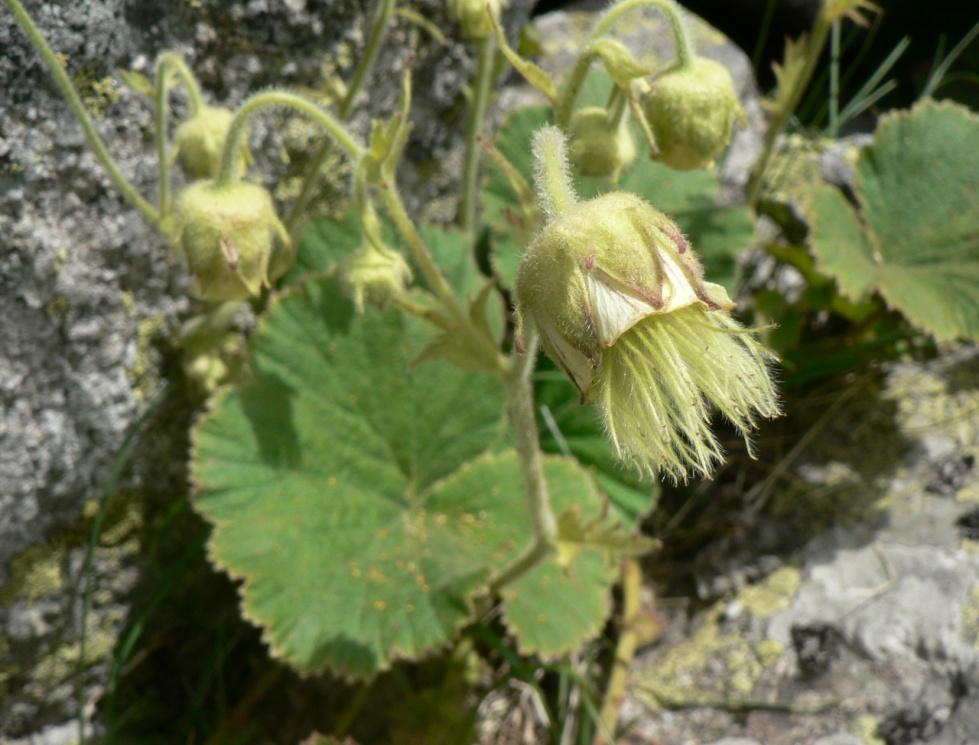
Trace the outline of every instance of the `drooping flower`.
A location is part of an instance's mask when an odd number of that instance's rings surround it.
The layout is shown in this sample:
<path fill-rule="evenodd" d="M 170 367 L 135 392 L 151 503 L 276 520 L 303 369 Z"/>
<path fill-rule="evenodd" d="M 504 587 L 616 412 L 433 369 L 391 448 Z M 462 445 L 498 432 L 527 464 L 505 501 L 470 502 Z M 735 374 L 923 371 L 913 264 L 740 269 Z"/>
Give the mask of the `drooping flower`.
<path fill-rule="evenodd" d="M 604 107 L 586 107 L 575 112 L 569 124 L 570 148 L 571 161 L 581 174 L 588 177 L 606 179 L 616 183 L 622 171 L 634 162 L 636 155 L 636 148 L 628 128 L 624 120 L 614 124 L 609 121 L 609 113 Z"/>
<path fill-rule="evenodd" d="M 652 130 L 659 152 L 656 158 L 675 170 L 708 169 L 730 142 L 734 123 L 744 118 L 731 75 L 721 63 L 695 56 L 688 65 L 678 67 L 654 79 L 643 99 L 644 112 Z"/>
<path fill-rule="evenodd" d="M 701 266 L 675 223 L 635 194 L 612 192 L 584 202 L 576 201 L 566 182 L 562 209 L 547 202 L 549 219 L 525 252 L 516 283 L 518 322 L 521 334 L 539 333 L 544 351 L 567 372 L 585 401 L 593 402 L 601 411 L 606 430 L 619 456 L 649 475 L 661 470 L 676 480 L 684 480 L 692 471 L 708 475 L 722 458 L 719 443 L 709 426 L 713 407 L 726 416 L 746 437 L 761 417 L 777 417 L 780 408 L 768 365 L 774 357 L 729 315 L 733 305 L 722 287 L 703 280 Z M 546 162 L 538 167 L 538 189 L 545 190 L 567 177 Z M 537 135 L 537 154 L 546 149 L 541 138 L 564 138 L 555 128 L 547 128 Z"/>
<path fill-rule="evenodd" d="M 192 179 L 204 179 L 217 177 L 222 153 L 234 114 L 229 108 L 204 105 L 193 116 L 181 123 L 175 134 L 176 158 L 184 172 Z M 246 138 L 242 138 L 240 148 L 241 154 L 238 160 L 238 176 L 242 175 L 251 157 Z"/>

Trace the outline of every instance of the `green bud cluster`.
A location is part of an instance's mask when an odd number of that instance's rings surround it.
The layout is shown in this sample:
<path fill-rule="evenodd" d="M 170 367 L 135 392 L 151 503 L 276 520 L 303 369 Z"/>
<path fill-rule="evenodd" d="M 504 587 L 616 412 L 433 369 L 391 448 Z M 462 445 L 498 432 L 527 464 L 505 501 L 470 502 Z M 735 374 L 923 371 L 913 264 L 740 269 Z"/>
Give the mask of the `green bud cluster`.
<path fill-rule="evenodd" d="M 242 182 L 220 186 L 211 181 L 200 181 L 191 185 L 180 194 L 175 204 L 174 221 L 175 246 L 185 259 L 193 280 L 192 293 L 201 299 L 211 301 L 239 300 L 256 295 L 288 268 L 288 262 L 278 260 L 278 253 L 290 254 L 291 246 L 288 234 L 278 217 L 270 193 L 258 185 Z"/>
<path fill-rule="evenodd" d="M 574 112 L 569 125 L 569 153 L 571 161 L 579 172 L 586 177 L 607 179 L 613 182 L 617 182 L 623 170 L 633 163 L 636 157 L 636 148 L 624 118 L 616 123 L 609 121 L 608 111 L 601 107 L 586 107 Z"/>
<path fill-rule="evenodd" d="M 644 113 L 653 133 L 659 153 L 657 159 L 677 170 L 709 168 L 729 143 L 735 121 L 745 119 L 730 74 L 721 63 L 695 56 L 688 65 L 678 67 L 653 80 L 648 91 L 643 98 Z"/>
<path fill-rule="evenodd" d="M 181 124 L 176 131 L 175 140 L 177 161 L 186 174 L 193 179 L 215 178 L 219 171 L 223 148 L 234 116 L 233 112 L 226 108 L 203 105 L 199 111 Z M 239 160 L 239 176 L 243 174 L 250 157 L 246 142 L 246 138 L 242 138 L 241 153 Z"/>
<path fill-rule="evenodd" d="M 385 245 L 365 241 L 364 245 L 344 262 L 342 269 L 343 282 L 350 289 L 357 310 L 362 313 L 366 305 L 381 308 L 385 308 L 395 299 L 404 293 L 407 282 L 411 279 L 412 273 L 410 267 L 401 253 Z"/>

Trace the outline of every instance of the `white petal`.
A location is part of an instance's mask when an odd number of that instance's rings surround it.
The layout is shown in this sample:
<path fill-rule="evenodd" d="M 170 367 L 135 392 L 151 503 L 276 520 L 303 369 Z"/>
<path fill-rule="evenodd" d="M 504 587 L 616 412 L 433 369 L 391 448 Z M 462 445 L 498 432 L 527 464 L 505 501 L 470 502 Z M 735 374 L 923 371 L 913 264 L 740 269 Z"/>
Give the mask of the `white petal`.
<path fill-rule="evenodd" d="M 690 305 L 699 301 L 690 280 L 677 261 L 672 256 L 665 252 L 659 252 L 666 280 L 663 286 L 663 297 L 664 305 L 658 312 L 667 313 Z"/>
<path fill-rule="evenodd" d="M 644 300 L 620 289 L 607 280 L 601 271 L 595 270 L 585 273 L 585 281 L 598 337 L 602 345 L 606 347 L 611 346 L 619 336 L 640 320 L 650 315 L 654 310 L 653 306 Z"/>
<path fill-rule="evenodd" d="M 589 358 L 569 344 L 554 328 L 550 323 L 541 319 L 536 319 L 538 329 L 548 351 L 557 357 L 556 361 L 572 379 L 583 396 L 588 393 L 591 386 L 594 370 Z"/>

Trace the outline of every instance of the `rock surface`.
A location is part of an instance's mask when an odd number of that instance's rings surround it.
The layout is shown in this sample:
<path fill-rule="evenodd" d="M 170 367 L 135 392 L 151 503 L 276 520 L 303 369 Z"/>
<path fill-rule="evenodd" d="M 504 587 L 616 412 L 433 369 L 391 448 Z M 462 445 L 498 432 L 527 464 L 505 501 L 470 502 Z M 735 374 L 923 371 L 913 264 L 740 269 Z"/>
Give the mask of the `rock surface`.
<path fill-rule="evenodd" d="M 790 476 L 769 493 L 768 503 L 745 535 L 704 559 L 724 571 L 706 580 L 708 593 L 723 592 L 722 598 L 688 619 L 675 618 L 672 634 L 643 655 L 634 672 L 628 712 L 642 718 L 634 742 L 700 743 L 724 736 L 746 736 L 768 745 L 853 744 L 878 745 L 963 745 L 979 738 L 979 467 L 979 352 L 968 346 L 926 364 L 892 364 L 881 383 L 855 383 L 830 405 L 811 443 L 790 466 Z M 752 546 L 752 574 L 762 578 L 746 584 L 736 576 L 746 559 L 744 546 Z M 775 572 L 759 570 L 758 556 L 767 552 Z"/>
<path fill-rule="evenodd" d="M 161 347 L 190 309 L 182 267 L 168 260 L 166 242 L 118 195 L 85 144 L 82 131 L 7 8 L 0 10 L 0 320 L 0 738 L 39 737 L 36 741 L 63 742 L 75 738 L 75 679 L 84 559 L 96 503 L 125 436 L 160 383 Z M 79 3 L 27 2 L 28 10 L 68 69 L 120 169 L 149 200 L 155 199 L 156 165 L 149 103 L 112 76 L 119 69 L 151 74 L 155 54 L 168 48 L 183 51 L 211 100 L 235 106 L 251 91 L 274 83 L 323 90 L 349 73 L 362 47 L 367 14 L 375 4 L 338 0 L 160 3 L 147 0 L 88 0 Z M 448 190 L 448 177 L 429 178 L 433 164 L 458 147 L 465 107 L 462 87 L 473 69 L 467 46 L 451 36 L 455 32 L 439 0 L 420 0 L 412 5 L 450 37 L 445 46 L 402 18 L 396 21 L 352 123 L 363 135 L 371 116 L 389 116 L 400 96 L 400 73 L 409 54 L 415 54 L 414 128 L 403 175 L 416 206 Z M 119 630 L 126 620 L 128 594 L 138 572 L 140 506 L 149 500 L 170 504 L 186 490 L 182 466 L 187 446 L 176 425 L 136 454 L 137 468 L 114 499 L 90 575 L 94 590 L 85 659 L 96 664 L 87 677 L 89 701 L 97 693 Z M 255 125 L 252 141 L 264 174 L 294 175 L 310 145 L 309 127 L 274 116 Z M 518 26 L 529 13 L 530 0 L 509 3 L 508 26 Z M 288 197 L 295 178 L 278 194 Z"/>

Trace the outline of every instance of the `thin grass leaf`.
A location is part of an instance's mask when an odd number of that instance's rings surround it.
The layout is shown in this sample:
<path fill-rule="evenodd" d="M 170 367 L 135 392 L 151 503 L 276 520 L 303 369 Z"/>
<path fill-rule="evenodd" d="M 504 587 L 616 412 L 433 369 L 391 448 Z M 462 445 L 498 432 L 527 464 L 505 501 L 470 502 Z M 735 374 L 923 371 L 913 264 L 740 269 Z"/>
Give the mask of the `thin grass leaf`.
<path fill-rule="evenodd" d="M 838 126 L 842 126 L 848 121 L 873 103 L 865 103 L 870 97 L 875 96 L 874 101 L 878 100 L 881 96 L 877 89 L 883 79 L 909 47 L 911 42 L 909 37 L 904 37 L 895 46 L 858 91 L 840 114 Z"/>
<path fill-rule="evenodd" d="M 941 83 L 956 60 L 979 34 L 979 22 L 977 22 L 945 57 L 937 67 L 933 65 L 933 69 L 920 96 L 924 98 L 932 96 Z"/>

